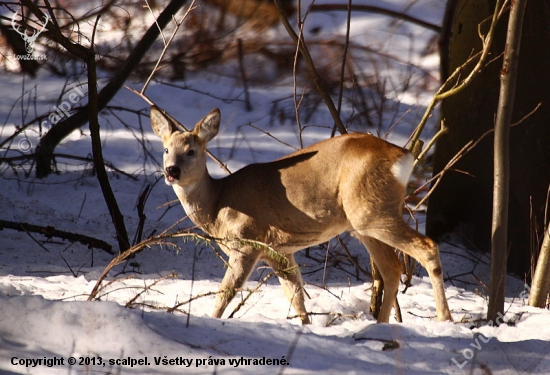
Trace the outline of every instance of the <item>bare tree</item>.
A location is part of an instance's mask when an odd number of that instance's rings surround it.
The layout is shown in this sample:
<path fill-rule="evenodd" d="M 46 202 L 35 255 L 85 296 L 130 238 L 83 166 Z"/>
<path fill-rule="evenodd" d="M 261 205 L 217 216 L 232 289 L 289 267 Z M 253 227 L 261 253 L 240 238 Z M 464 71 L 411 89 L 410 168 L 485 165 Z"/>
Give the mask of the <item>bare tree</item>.
<path fill-rule="evenodd" d="M 539 257 L 537 263 L 536 269 L 532 284 L 528 303 L 531 306 L 543 308 L 546 306 L 547 297 L 550 292 L 550 223 L 546 229 Z"/>
<path fill-rule="evenodd" d="M 515 94 L 519 55 L 524 15 L 527 0 L 517 0 L 512 3 L 508 25 L 503 64 L 500 74 L 501 84 L 495 127 L 494 148 L 494 173 L 493 200 L 491 281 L 487 319 L 495 321 L 498 313 L 504 313 L 504 298 L 508 245 L 507 231 L 508 227 L 508 210 L 510 173 L 509 158 L 510 126 L 512 118 Z"/>

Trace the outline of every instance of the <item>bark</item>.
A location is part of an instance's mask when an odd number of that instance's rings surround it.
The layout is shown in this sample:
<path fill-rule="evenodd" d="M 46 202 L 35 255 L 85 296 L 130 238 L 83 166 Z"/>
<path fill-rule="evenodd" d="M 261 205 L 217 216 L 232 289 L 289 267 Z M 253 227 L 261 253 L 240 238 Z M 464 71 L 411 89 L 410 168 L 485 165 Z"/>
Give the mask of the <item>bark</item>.
<path fill-rule="evenodd" d="M 495 126 L 494 147 L 494 173 L 493 196 L 491 263 L 491 279 L 487 320 L 495 321 L 499 313 L 504 314 L 504 306 L 508 241 L 507 231 L 508 227 L 508 203 L 509 197 L 510 163 L 509 159 L 510 129 L 515 98 L 517 74 L 524 14 L 527 0 L 516 0 L 511 7 L 507 33 L 503 64 L 500 73 L 501 85 Z"/>
<path fill-rule="evenodd" d="M 547 297 L 550 292 L 550 226 L 549 224 L 546 230 L 538 259 L 534 277 L 533 278 L 528 304 L 535 307 L 544 308 L 547 303 Z"/>

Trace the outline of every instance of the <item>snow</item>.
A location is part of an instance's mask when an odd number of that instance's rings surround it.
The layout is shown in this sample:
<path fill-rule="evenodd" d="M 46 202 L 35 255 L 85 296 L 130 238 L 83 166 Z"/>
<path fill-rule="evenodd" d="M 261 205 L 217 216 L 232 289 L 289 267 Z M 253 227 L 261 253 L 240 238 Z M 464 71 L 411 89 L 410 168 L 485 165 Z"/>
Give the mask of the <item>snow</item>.
<path fill-rule="evenodd" d="M 276 279 L 257 285 L 270 271 L 259 265 L 245 286 L 254 293 L 230 320 L 228 316 L 250 292 L 244 291 L 233 300 L 222 319 L 210 318 L 219 284 L 225 270 L 223 261 L 206 244 L 178 243 L 179 248 L 155 246 L 147 249 L 109 273 L 110 285 L 101 291 L 101 301 L 85 301 L 112 256 L 103 251 L 41 235 L 5 229 L 0 232 L 0 374 L 180 374 L 284 374 L 550 374 L 550 311 L 527 306 L 528 289 L 520 279 L 508 277 L 505 323 L 499 326 L 483 323 L 487 307 L 488 257 L 468 250 L 451 235 L 439 242 L 446 281 L 446 293 L 455 322 L 435 322 L 435 305 L 430 282 L 424 269 L 417 272 L 409 289 L 398 295 L 404 323 L 377 324 L 369 312 L 371 283 L 348 263 L 335 242 L 329 248 L 317 247 L 297 254 L 308 295 L 306 306 L 312 314 L 312 326 L 300 326 L 298 319 L 286 319 L 294 314 Z M 241 89 L 233 80 L 209 72 L 188 78 L 185 90 L 153 82 L 147 93 L 151 99 L 189 127 L 216 106 L 222 110 L 221 133 L 209 144 L 209 150 L 234 170 L 252 162 L 270 161 L 294 150 L 247 125 L 251 124 L 298 148 L 298 128 L 293 124 L 273 124 L 269 115 L 275 101 L 292 95 L 292 84 L 251 87 L 252 111 L 246 112 Z M 110 217 L 90 164 L 58 157 L 61 173 L 42 180 L 2 166 L 0 197 L 0 219 L 46 226 L 90 236 L 116 244 Z M 146 222 L 143 234 L 159 233 L 181 219 L 185 212 L 178 203 L 162 206 L 177 197 L 159 178 L 162 145 L 150 128 L 148 119 L 131 113 L 116 113 L 126 126 L 105 110 L 100 118 L 105 159 L 136 179 L 111 171 L 111 184 L 132 238 L 139 219 L 135 207 L 141 192 L 149 183 L 153 187 L 145 208 Z M 36 79 L 23 81 L 19 75 L 3 73 L 0 140 L 12 134 L 18 125 L 50 110 L 58 101 L 52 97 L 68 99 L 68 93 L 61 94 L 66 80 L 41 72 Z M 407 61 L 410 45 L 403 35 L 416 32 L 415 48 L 420 48 L 429 37 L 424 29 L 406 24 L 388 31 L 388 18 L 366 13 L 357 15 L 351 35 L 356 39 L 368 37 Z M 401 120 L 388 136 L 392 142 L 404 145 L 430 94 L 414 88 L 393 97 Z M 328 137 L 332 123 L 325 109 L 318 107 L 303 133 L 305 146 Z M 89 132 L 86 127 L 67 138 L 58 148 L 59 153 L 86 157 L 91 153 Z M 442 1 L 426 0 L 413 2 L 409 13 L 438 24 L 443 8 Z M 325 31 L 343 33 L 343 14 L 310 14 L 308 26 L 324 25 Z M 121 90 L 110 104 L 140 110 L 147 108 L 141 99 L 127 90 Z M 367 252 L 351 237 L 344 234 L 343 239 L 363 267 L 368 265 Z M 413 60 L 436 77 L 438 67 L 433 54 L 422 58 L 416 50 Z M 18 155 L 16 143 L 25 138 L 35 147 L 41 135 L 35 128 L 15 139 L 10 156 Z M 223 177 L 225 172 L 209 160 L 208 169 L 214 177 Z M 394 9 L 403 9 L 400 0 L 383 2 Z M 191 299 L 172 314 L 166 309 Z M 127 82 L 132 88 L 141 89 L 142 82 Z M 23 109 L 34 101 L 35 108 L 26 113 Z M 48 368 L 46 360 L 55 360 L 57 365 Z M 178 229 L 192 226 L 185 220 Z M 150 154 L 145 153 L 141 144 L 147 145 Z"/>

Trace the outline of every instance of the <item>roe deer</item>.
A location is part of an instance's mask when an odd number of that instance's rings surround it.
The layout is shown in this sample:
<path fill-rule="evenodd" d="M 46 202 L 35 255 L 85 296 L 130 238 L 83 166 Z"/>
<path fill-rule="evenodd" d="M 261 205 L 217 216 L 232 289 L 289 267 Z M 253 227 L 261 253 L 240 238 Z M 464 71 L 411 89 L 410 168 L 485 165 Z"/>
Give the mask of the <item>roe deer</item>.
<path fill-rule="evenodd" d="M 234 289 L 242 287 L 259 259 L 266 262 L 278 276 L 286 296 L 304 324 L 310 323 L 304 302 L 304 294 L 301 275 L 293 254 L 301 249 L 324 242 L 347 230 L 362 242 L 379 268 L 384 284 L 384 294 L 378 322 L 388 322 L 397 293 L 401 274 L 401 266 L 393 247 L 398 249 L 418 260 L 427 270 L 433 287 L 438 321 L 452 320 L 445 295 L 438 246 L 430 239 L 410 228 L 402 218 L 402 208 L 406 186 L 413 167 L 413 156 L 409 151 L 368 134 L 348 134 L 329 139 L 293 153 L 274 162 L 249 165 L 223 179 L 214 179 L 208 174 L 206 166 L 206 145 L 218 132 L 221 116 L 219 109 L 213 110 L 197 123 L 191 132 L 179 131 L 174 123 L 153 105 L 151 113 L 152 128 L 162 141 L 164 148 L 164 171 L 166 183 L 172 186 L 190 219 L 210 236 L 224 240 L 218 244 L 230 260 L 217 297 L 213 317 L 220 317 L 236 293 Z M 257 241 L 268 244 L 283 257 L 274 257 L 265 250 L 241 239 Z"/>

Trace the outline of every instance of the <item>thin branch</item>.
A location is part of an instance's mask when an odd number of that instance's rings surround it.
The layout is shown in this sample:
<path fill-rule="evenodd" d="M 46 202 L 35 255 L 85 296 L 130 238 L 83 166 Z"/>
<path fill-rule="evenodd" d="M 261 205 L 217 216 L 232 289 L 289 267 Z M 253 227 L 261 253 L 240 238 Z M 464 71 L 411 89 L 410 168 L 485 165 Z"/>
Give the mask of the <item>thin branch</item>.
<path fill-rule="evenodd" d="M 340 237 L 341 236 L 337 235 L 336 238 L 338 242 L 346 254 L 351 263 L 355 266 L 356 269 L 368 277 L 372 280 L 373 279 L 373 275 L 369 272 L 360 266 L 356 259 L 352 256 L 347 247 L 343 242 Z"/>
<path fill-rule="evenodd" d="M 248 124 L 245 124 L 259 131 L 275 140 L 280 143 L 286 146 L 295 150 L 298 150 L 298 148 L 281 140 L 278 138 L 258 127 L 249 122 Z"/>
<path fill-rule="evenodd" d="M 381 14 L 413 23 L 438 33 L 442 32 L 440 26 L 417 18 L 404 13 L 377 6 L 367 5 L 352 5 L 350 10 L 356 11 L 367 12 Z M 350 7 L 342 4 L 314 4 L 312 7 L 312 11 L 349 11 Z"/>
<path fill-rule="evenodd" d="M 483 68 L 488 57 L 491 45 L 493 41 L 497 23 L 506 5 L 509 0 L 497 0 L 490 27 L 488 33 L 482 40 L 483 50 L 477 53 L 456 69 L 441 86 L 430 102 L 419 124 L 411 137 L 409 148 L 413 150 L 424 128 L 436 105 L 441 101 L 456 94 L 466 88 Z M 471 62 L 475 60 L 479 55 L 479 59 L 472 70 L 459 84 L 455 84 L 453 88 L 447 89 L 449 85 L 457 80 L 461 75 L 463 71 Z"/>
<path fill-rule="evenodd" d="M 300 21 L 299 26 L 300 37 L 294 54 L 293 67 L 293 98 L 295 111 L 296 121 L 298 128 L 298 137 L 300 148 L 303 148 L 303 140 L 302 136 L 303 130 L 300 117 L 300 109 L 307 87 L 304 90 L 298 102 L 297 97 L 297 87 L 298 89 L 297 80 L 297 74 L 298 60 L 301 40 L 301 36 L 303 31 L 303 23 Z"/>
<path fill-rule="evenodd" d="M 284 12 L 284 9 L 280 0 L 274 0 L 278 10 L 281 21 L 290 36 L 299 48 L 301 54 L 304 59 L 312 77 L 315 85 L 319 93 L 323 99 L 338 129 L 341 134 L 346 134 L 347 130 L 341 120 L 337 110 L 329 94 L 324 86 L 323 81 L 316 69 L 312 58 L 306 46 L 303 37 L 302 33 L 299 38 L 293 29 L 288 20 Z"/>
<path fill-rule="evenodd" d="M 155 19 L 155 24 L 156 24 L 159 31 L 159 33 L 163 41 L 163 45 L 166 46 L 167 44 L 163 31 L 163 30 L 159 24 L 158 23 L 157 18 L 154 13 L 147 0 L 144 0 L 148 9 L 153 17 L 154 21 Z"/>
<path fill-rule="evenodd" d="M 141 94 L 144 94 L 151 80 L 156 72 L 159 68 L 160 63 L 165 55 L 168 48 L 172 42 L 177 32 L 190 12 L 196 8 L 194 5 L 196 0 L 193 0 L 185 13 L 182 18 L 180 22 L 175 21 L 175 28 L 173 32 L 168 41 L 164 40 L 164 37 L 161 31 L 162 30 L 158 24 L 155 17 L 155 22 L 159 28 L 159 32 L 160 32 L 163 38 L 164 42 L 164 47 L 151 73 L 142 87 Z"/>
<path fill-rule="evenodd" d="M 416 166 L 419 162 L 419 161 L 423 159 L 429 151 L 435 144 L 438 139 L 448 131 L 448 129 L 445 125 L 444 120 L 441 121 L 441 126 L 438 132 L 432 137 L 428 143 L 419 154 L 416 158 L 414 162 L 414 166 Z"/>
<path fill-rule="evenodd" d="M 341 110 L 343 95 L 345 74 L 346 60 L 348 51 L 350 34 L 351 20 L 351 16 L 352 0 L 348 0 L 347 11 L 347 16 L 346 31 L 344 47 L 340 75 L 339 93 L 338 98 L 338 102 L 337 111 L 340 118 L 341 116 Z M 331 137 L 335 136 L 336 127 L 335 123 L 331 132 Z"/>
<path fill-rule="evenodd" d="M 245 298 L 242 299 L 229 316 L 228 318 L 233 318 L 236 313 L 245 305 L 248 300 L 253 294 L 254 293 L 258 291 L 260 287 L 266 283 L 268 279 L 275 275 L 275 272 L 269 272 L 265 277 L 260 280 L 256 286 L 256 287 L 251 290 L 248 291 L 248 293 Z"/>

